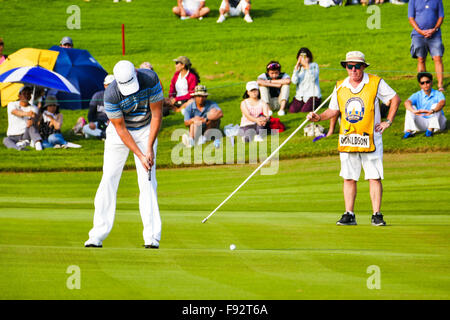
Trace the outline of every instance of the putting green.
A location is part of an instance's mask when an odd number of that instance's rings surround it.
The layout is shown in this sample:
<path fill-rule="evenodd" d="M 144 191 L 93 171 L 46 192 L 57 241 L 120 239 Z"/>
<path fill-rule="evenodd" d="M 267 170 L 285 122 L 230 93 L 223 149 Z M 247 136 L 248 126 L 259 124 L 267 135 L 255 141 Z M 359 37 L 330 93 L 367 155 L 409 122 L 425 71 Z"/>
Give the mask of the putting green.
<path fill-rule="evenodd" d="M 200 222 L 253 171 L 254 166 L 228 166 L 158 171 L 159 196 L 163 226 L 160 250 L 147 250 L 142 247 L 142 227 L 138 211 L 136 174 L 132 171 L 124 172 L 118 195 L 118 207 L 114 228 L 101 249 L 84 248 L 83 244 L 92 225 L 93 199 L 101 174 L 97 172 L 81 172 L 18 174 L 1 174 L 0 219 L 0 275 L 1 299 L 450 299 L 449 257 L 450 205 L 448 199 L 449 153 L 385 155 L 384 212 L 388 227 L 374 227 L 370 225 L 370 205 L 367 182 L 360 181 L 356 210 L 358 227 L 339 227 L 334 224 L 342 213 L 342 198 L 337 157 L 314 158 L 279 162 L 279 173 L 272 176 L 257 175 L 204 225 Z M 228 247 L 233 243 L 237 248 L 233 252 Z M 68 289 L 78 283 L 81 289 Z M 368 289 L 378 284 L 380 288 Z"/>

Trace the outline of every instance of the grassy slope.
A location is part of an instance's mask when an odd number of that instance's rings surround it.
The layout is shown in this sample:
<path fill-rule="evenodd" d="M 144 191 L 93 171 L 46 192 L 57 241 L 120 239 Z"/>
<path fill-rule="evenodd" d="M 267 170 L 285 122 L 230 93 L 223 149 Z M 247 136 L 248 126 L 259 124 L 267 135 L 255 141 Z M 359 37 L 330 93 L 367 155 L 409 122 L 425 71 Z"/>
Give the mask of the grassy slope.
<path fill-rule="evenodd" d="M 48 48 L 59 41 L 64 35 L 70 35 L 74 40 L 76 47 L 87 49 L 110 73 L 117 60 L 122 59 L 120 27 L 123 22 L 126 26 L 127 52 L 126 58 L 139 65 L 143 61 L 150 61 L 154 66 L 167 90 L 174 71 L 172 59 L 180 55 L 188 55 L 200 74 L 203 82 L 210 89 L 211 99 L 216 100 L 225 112 L 222 124 L 239 123 L 240 116 L 239 105 L 246 81 L 251 80 L 264 71 L 264 65 L 271 59 L 278 59 L 289 74 L 295 63 L 295 55 L 299 47 L 306 46 L 310 48 L 321 68 L 321 87 L 324 99 L 330 94 L 334 83 L 345 75 L 338 63 L 349 50 L 358 49 L 366 53 L 368 61 L 372 64 L 369 70 L 384 77 L 405 101 L 418 88 L 414 79 L 415 61 L 409 57 L 410 27 L 406 18 L 406 6 L 396 6 L 388 4 L 381 6 L 381 29 L 370 30 L 365 26 L 369 15 L 363 6 L 338 7 L 326 9 L 316 6 L 305 6 L 296 0 L 285 0 L 281 2 L 266 0 L 257 0 L 253 6 L 254 24 L 247 24 L 237 18 L 229 19 L 221 25 L 216 24 L 219 1 L 208 1 L 212 10 L 211 17 L 200 21 L 180 21 L 170 13 L 175 1 L 138 1 L 116 4 L 109 0 L 84 2 L 80 0 L 70 2 L 79 6 L 81 10 L 81 30 L 67 30 L 66 25 L 68 4 L 64 1 L 37 0 L 0 0 L 2 11 L 0 29 L 6 44 L 5 52 L 10 53 L 24 47 Z M 47 150 L 41 153 L 32 152 L 20 153 L 0 147 L 0 171 L 47 170 L 97 170 L 101 168 L 103 145 L 100 141 L 81 139 L 70 134 L 70 129 L 81 115 L 86 116 L 87 110 L 75 111 L 64 110 L 63 132 L 68 139 L 83 145 L 81 150 Z M 403 105 L 393 126 L 385 135 L 385 151 L 390 152 L 420 150 L 450 150 L 450 141 L 446 135 L 438 135 L 432 139 L 417 138 L 406 141 L 400 141 L 403 129 L 404 109 Z M 336 153 L 337 137 L 314 144 L 299 134 L 283 149 L 280 158 L 291 158 Z M 158 163 L 163 167 L 174 166 L 169 155 L 177 142 L 169 140 L 174 129 L 183 127 L 181 115 L 173 115 L 164 119 L 164 127 L 160 135 Z M 304 120 L 304 114 L 290 114 L 282 118 L 289 130 L 281 136 L 282 140 Z M 0 138 L 5 134 L 7 126 L 6 108 L 0 111 Z M 443 24 L 444 44 L 448 47 L 447 26 Z M 127 165 L 132 166 L 134 161 L 130 155 Z M 446 11 L 450 11 L 449 2 L 444 3 Z M 444 55 L 444 64 L 448 66 L 448 58 Z M 292 85 L 291 99 L 295 93 Z"/>
<path fill-rule="evenodd" d="M 337 175 L 339 168 L 337 156 L 281 161 L 278 175 L 256 176 L 204 225 L 199 222 L 251 172 L 250 166 L 158 170 L 159 200 L 163 223 L 162 248 L 156 252 L 141 248 L 141 226 L 137 202 L 137 185 L 134 171 L 125 171 L 119 189 L 116 223 L 102 250 L 90 250 L 82 247 L 92 223 L 93 199 L 100 177 L 98 172 L 1 174 L 0 217 L 0 287 L 7 289 L 0 292 L 0 299 L 448 299 L 450 284 L 448 275 L 450 208 L 448 195 L 449 159 L 447 153 L 385 155 L 384 210 L 389 226 L 377 229 L 369 225 L 370 207 L 367 182 L 360 181 L 356 210 L 359 226 L 347 228 L 333 225 L 342 212 L 341 180 Z M 380 266 L 381 273 L 381 290 L 370 290 L 366 288 L 367 268 L 372 265 Z M 71 264 L 81 268 L 81 290 L 66 289 L 67 269 Z M 238 247 L 234 252 L 227 249 L 232 242 Z"/>

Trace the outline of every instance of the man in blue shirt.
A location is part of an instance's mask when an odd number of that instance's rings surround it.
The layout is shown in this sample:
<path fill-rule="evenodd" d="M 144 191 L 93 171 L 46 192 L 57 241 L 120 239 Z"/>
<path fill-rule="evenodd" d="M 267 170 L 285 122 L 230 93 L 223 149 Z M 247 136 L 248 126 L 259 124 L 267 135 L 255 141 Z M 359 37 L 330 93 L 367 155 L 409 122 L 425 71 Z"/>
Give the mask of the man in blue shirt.
<path fill-rule="evenodd" d="M 162 116 L 163 92 L 159 78 L 154 71 L 146 69 L 136 69 L 130 61 L 122 60 L 116 64 L 113 71 L 115 79 L 106 89 L 104 95 L 104 107 L 110 122 L 106 130 L 103 171 L 103 175 L 95 197 L 94 227 L 89 231 L 89 238 L 85 243 L 85 247 L 102 247 L 102 242 L 109 234 L 113 225 L 116 206 L 116 196 L 121 174 L 130 150 L 134 153 L 138 182 L 140 191 L 139 202 L 139 209 L 144 228 L 143 235 L 145 248 L 158 248 L 161 234 L 161 222 L 156 191 L 155 159 L 157 144 L 157 136 L 161 126 Z"/>
<path fill-rule="evenodd" d="M 443 109 L 446 101 L 442 92 L 432 89 L 432 82 L 433 78 L 431 74 L 423 72 L 418 74 L 417 78 L 420 84 L 421 90 L 415 93 L 407 100 L 405 102 L 406 113 L 405 118 L 405 133 L 403 137 L 404 139 L 409 138 L 414 136 L 415 132 L 420 131 L 426 131 L 425 136 L 428 137 L 432 137 L 434 132 L 435 132 L 445 129 L 447 120 L 444 115 Z"/>
<path fill-rule="evenodd" d="M 443 4 L 442 0 L 409 0 L 408 15 L 410 24 L 414 28 L 411 34 L 411 49 L 410 49 L 412 57 L 418 59 L 418 72 L 426 72 L 426 58 L 428 51 L 433 58 L 435 65 L 435 70 L 437 74 L 438 85 L 439 91 L 444 91 L 443 82 L 443 67 L 442 58 L 444 51 L 444 47 L 442 41 L 440 28 L 443 22 L 444 14 Z"/>
<path fill-rule="evenodd" d="M 189 127 L 189 135 L 183 135 L 182 140 L 187 147 L 193 147 L 196 139 L 199 146 L 200 145 L 205 143 L 207 139 L 203 134 L 209 129 L 215 128 L 218 129 L 220 125 L 220 120 L 223 116 L 223 113 L 215 101 L 207 100 L 208 94 L 206 87 L 202 85 L 197 85 L 194 92 L 190 95 L 194 97 L 194 101 L 187 106 L 184 111 L 184 122 L 187 127 Z M 215 137 L 215 147 L 219 147 L 220 142 L 219 137 Z"/>

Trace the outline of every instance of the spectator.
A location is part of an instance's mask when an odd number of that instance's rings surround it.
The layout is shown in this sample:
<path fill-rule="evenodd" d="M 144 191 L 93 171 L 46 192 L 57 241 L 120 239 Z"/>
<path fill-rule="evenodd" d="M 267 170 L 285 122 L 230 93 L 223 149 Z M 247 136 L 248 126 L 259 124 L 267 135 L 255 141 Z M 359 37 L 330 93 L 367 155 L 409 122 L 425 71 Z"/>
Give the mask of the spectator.
<path fill-rule="evenodd" d="M 173 7 L 172 11 L 175 15 L 180 16 L 181 21 L 189 18 L 202 20 L 204 16 L 206 16 L 210 11 L 209 7 L 205 7 L 205 0 L 177 0 L 177 6 Z"/>
<path fill-rule="evenodd" d="M 269 105 L 271 109 L 275 111 L 278 110 L 278 116 L 285 116 L 285 108 L 287 103 L 289 99 L 289 87 L 291 80 L 288 74 L 281 72 L 281 65 L 276 61 L 270 61 L 266 67 L 266 72 L 258 76 L 257 82 L 259 86 L 261 97 L 261 99 Z"/>
<path fill-rule="evenodd" d="M 319 67 L 317 63 L 313 62 L 313 55 L 309 49 L 302 47 L 297 54 L 297 62 L 293 70 L 292 81 L 296 86 L 296 94 L 289 106 L 289 112 L 293 113 L 302 112 L 310 112 L 321 103 L 321 92 L 319 82 Z"/>
<path fill-rule="evenodd" d="M 193 147 L 196 140 L 198 145 L 204 144 L 207 140 L 204 134 L 208 129 L 215 128 L 219 128 L 220 124 L 220 120 L 223 116 L 223 113 L 215 101 L 207 100 L 208 94 L 206 87 L 202 85 L 196 85 L 194 93 L 191 94 L 195 99 L 186 107 L 184 115 L 184 122 L 187 127 L 189 127 L 189 135 L 185 134 L 182 138 L 183 143 L 188 147 Z M 220 146 L 220 140 L 216 138 L 214 143 L 217 148 Z"/>
<path fill-rule="evenodd" d="M 404 139 L 412 137 L 419 131 L 425 131 L 425 137 L 432 137 L 435 132 L 445 129 L 447 120 L 444 115 L 443 109 L 446 102 L 444 94 L 442 92 L 432 89 L 433 76 L 429 73 L 424 72 L 418 74 L 417 79 L 420 85 L 421 90 L 415 93 L 405 101 L 406 114 L 405 116 Z"/>
<path fill-rule="evenodd" d="M 73 42 L 71 38 L 67 36 L 65 37 L 63 37 L 60 43 L 60 47 L 69 48 L 73 48 Z"/>
<path fill-rule="evenodd" d="M 244 20 L 248 23 L 252 23 L 253 21 L 250 15 L 250 11 L 251 5 L 250 0 L 222 0 L 222 2 L 219 10 L 220 14 L 219 19 L 218 17 L 217 23 L 221 23 L 225 21 L 227 15 L 232 16 L 239 16 L 244 13 Z"/>
<path fill-rule="evenodd" d="M 150 62 L 143 62 L 140 66 L 139 68 L 142 69 L 154 70 L 153 69 L 152 63 L 151 65 Z"/>
<path fill-rule="evenodd" d="M 8 118 L 8 122 L 7 137 L 4 138 L 3 142 L 6 147 L 15 149 L 20 151 L 25 150 L 28 145 L 34 145 L 37 151 L 42 150 L 42 139 L 35 124 L 38 111 L 37 107 L 29 103 L 33 89 L 31 87 L 25 86 L 19 90 L 19 100 L 9 103 L 7 108 Z"/>
<path fill-rule="evenodd" d="M 166 99 L 166 103 L 173 109 L 177 112 L 182 111 L 188 104 L 192 102 L 191 95 L 194 92 L 195 88 L 200 81 L 200 78 L 196 70 L 192 68 L 192 64 L 188 57 L 182 56 L 175 59 L 175 69 L 176 71 L 171 81 L 169 92 L 169 99 Z"/>
<path fill-rule="evenodd" d="M 444 92 L 443 81 L 443 75 L 444 69 L 442 61 L 442 57 L 444 52 L 444 46 L 442 42 L 441 32 L 441 28 L 444 18 L 444 10 L 442 0 L 430 0 L 426 1 L 416 0 L 409 0 L 408 13 L 409 21 L 413 29 L 411 36 L 411 48 L 410 50 L 412 57 L 418 59 L 418 72 L 426 72 L 426 58 L 429 51 L 435 65 L 435 71 L 437 75 L 438 90 Z"/>
<path fill-rule="evenodd" d="M 65 140 L 61 132 L 61 128 L 63 123 L 63 115 L 59 111 L 59 105 L 57 100 L 55 96 L 48 96 L 45 101 L 43 108 L 38 121 L 38 125 L 39 133 L 42 138 L 42 142 L 43 148 L 80 148 L 81 146 L 77 144 L 70 143 Z"/>
<path fill-rule="evenodd" d="M 108 118 L 105 111 L 104 102 L 104 95 L 105 89 L 97 92 L 93 95 L 89 105 L 88 118 L 89 123 L 84 125 L 82 130 L 85 138 L 94 137 L 102 139 L 106 139 L 106 128 L 109 122 Z M 104 88 L 106 89 L 114 80 L 114 75 L 107 75 L 104 80 Z"/>
<path fill-rule="evenodd" d="M 5 61 L 8 56 L 3 54 L 4 44 L 4 42 L 3 38 L 0 38 L 0 65 Z"/>
<path fill-rule="evenodd" d="M 259 142 L 263 141 L 263 138 L 267 132 L 269 121 L 269 105 L 260 99 L 259 87 L 256 81 L 251 81 L 246 84 L 246 91 L 243 96 L 244 100 L 242 101 L 240 106 L 242 114 L 240 125 L 240 128 L 243 136 L 242 139 L 245 142 L 249 142 L 254 139 L 254 141 Z"/>

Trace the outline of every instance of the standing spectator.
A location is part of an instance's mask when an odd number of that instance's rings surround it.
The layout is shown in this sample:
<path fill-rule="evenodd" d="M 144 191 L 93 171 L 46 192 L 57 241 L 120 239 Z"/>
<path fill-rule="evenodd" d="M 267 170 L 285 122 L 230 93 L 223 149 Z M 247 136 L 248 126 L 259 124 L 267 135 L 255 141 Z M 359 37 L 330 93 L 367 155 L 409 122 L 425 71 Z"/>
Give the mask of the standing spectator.
<path fill-rule="evenodd" d="M 187 105 L 193 101 L 191 94 L 194 92 L 195 88 L 200 81 L 200 78 L 197 72 L 192 66 L 190 59 L 185 56 L 180 56 L 172 61 L 176 62 L 175 63 L 175 73 L 171 81 L 169 92 L 169 99 L 165 101 L 169 106 L 177 112 L 182 111 Z"/>
<path fill-rule="evenodd" d="M 66 36 L 64 37 L 63 37 L 60 43 L 60 47 L 69 48 L 73 48 L 73 42 L 71 38 L 67 36 Z"/>
<path fill-rule="evenodd" d="M 269 105 L 271 109 L 275 111 L 278 110 L 278 116 L 285 116 L 285 109 L 286 105 L 289 100 L 289 93 L 291 80 L 288 74 L 281 72 L 281 65 L 276 61 L 271 60 L 266 67 L 266 72 L 258 76 L 257 82 L 259 86 L 261 97 L 261 99 Z"/>
<path fill-rule="evenodd" d="M 417 131 L 425 131 L 425 137 L 432 137 L 435 132 L 445 129 L 447 120 L 444 115 L 443 109 L 446 102 L 444 94 L 436 90 L 432 89 L 433 76 L 429 73 L 424 72 L 418 74 L 417 79 L 420 85 L 421 90 L 415 93 L 405 101 L 406 114 L 405 117 L 404 139 L 413 137 Z"/>
<path fill-rule="evenodd" d="M 184 115 L 184 123 L 189 129 L 189 135 L 183 135 L 182 142 L 188 147 L 193 147 L 196 140 L 198 145 L 204 144 L 207 140 L 204 134 L 208 129 L 214 128 L 218 129 L 220 125 L 220 120 L 223 116 L 223 113 L 215 101 L 207 100 L 208 94 L 206 87 L 202 85 L 198 85 L 195 89 L 194 93 L 190 94 L 194 97 L 194 101 L 192 102 L 186 107 Z M 216 137 L 214 144 L 217 149 L 220 145 L 220 140 Z"/>
<path fill-rule="evenodd" d="M 344 179 L 343 188 L 345 207 L 345 212 L 336 225 L 356 225 L 356 220 L 354 212 L 354 207 L 357 191 L 357 182 L 360 176 L 362 167 L 365 173 L 365 179 L 369 181 L 370 195 L 373 213 L 372 218 L 372 226 L 382 226 L 386 225 L 381 211 L 383 168 L 383 150 L 382 133 L 392 124 L 400 103 L 400 98 L 393 89 L 389 87 L 385 81 L 377 76 L 364 73 L 365 68 L 369 66 L 363 53 L 358 51 L 351 51 L 346 54 L 346 59 L 340 63 L 347 71 L 348 77 L 341 81 L 338 81 L 332 95 L 328 109 L 319 115 L 312 112 L 307 115 L 307 119 L 314 122 L 326 120 L 341 114 L 341 123 L 338 147 L 340 152 L 341 168 L 340 176 Z M 389 104 L 390 108 L 386 121 L 381 122 L 379 99 L 385 104 Z"/>
<path fill-rule="evenodd" d="M 80 148 L 81 146 L 77 144 L 72 143 L 65 140 L 61 132 L 61 128 L 63 123 L 63 115 L 59 111 L 59 105 L 57 100 L 55 96 L 48 96 L 46 99 L 38 121 L 38 125 L 39 133 L 42 138 L 42 142 L 43 148 Z"/>
<path fill-rule="evenodd" d="M 4 46 L 4 42 L 3 38 L 0 38 L 0 65 L 5 61 L 8 56 L 3 54 Z"/>
<path fill-rule="evenodd" d="M 442 59 L 444 51 L 444 46 L 442 42 L 441 32 L 441 28 L 444 18 L 444 10 L 442 0 L 409 0 L 408 13 L 409 21 L 413 29 L 411 36 L 411 56 L 418 59 L 418 72 L 426 72 L 426 58 L 429 51 L 435 65 L 435 71 L 437 75 L 438 90 L 444 92 L 443 81 L 443 75 L 444 69 Z"/>
<path fill-rule="evenodd" d="M 36 124 L 37 116 L 39 112 L 36 106 L 30 104 L 29 101 L 30 101 L 33 89 L 31 87 L 23 86 L 19 92 L 19 101 L 10 102 L 7 107 L 8 119 L 7 137 L 4 138 L 3 142 L 6 147 L 20 150 L 24 150 L 31 143 L 38 151 L 42 150 L 42 139 L 38 131 Z"/>
<path fill-rule="evenodd" d="M 157 197 L 157 187 L 155 162 L 158 134 L 161 127 L 162 117 L 163 90 L 158 76 L 154 71 L 146 69 L 136 69 L 130 61 L 122 60 L 117 63 L 113 70 L 115 80 L 105 89 L 104 100 L 106 113 L 111 122 L 107 129 L 104 153 L 103 175 L 95 197 L 95 210 L 92 228 L 89 233 L 89 238 L 85 243 L 85 247 L 101 247 L 104 240 L 109 234 L 113 226 L 116 209 L 117 193 L 122 171 L 131 149 L 134 154 L 140 192 L 139 201 L 139 208 L 143 226 L 144 248 L 153 249 L 159 248 L 161 235 L 161 221 Z"/>
<path fill-rule="evenodd" d="M 263 138 L 268 129 L 269 117 L 269 105 L 260 99 L 259 87 L 256 81 L 251 81 L 246 84 L 246 91 L 243 96 L 244 100 L 242 101 L 240 106 L 242 114 L 240 125 L 240 128 L 243 135 L 243 142 L 250 142 L 254 137 L 254 141 L 259 142 L 263 141 Z"/>
<path fill-rule="evenodd" d="M 177 6 L 173 7 L 172 11 L 175 15 L 180 16 L 181 21 L 189 18 L 202 20 L 204 16 L 206 16 L 210 11 L 209 7 L 205 7 L 205 0 L 177 0 Z"/>
<path fill-rule="evenodd" d="M 232 16 L 239 16 L 244 13 L 244 20 L 248 23 L 252 23 L 253 21 L 250 15 L 250 11 L 251 5 L 250 0 L 223 0 L 219 9 L 220 15 L 216 23 L 221 23 L 225 21 L 227 15 Z"/>
<path fill-rule="evenodd" d="M 83 131 L 85 138 L 89 138 L 91 136 L 96 137 L 102 139 L 106 139 L 106 128 L 109 122 L 109 120 L 105 111 L 104 102 L 104 96 L 105 90 L 102 90 L 95 93 L 92 97 L 89 105 L 88 118 L 89 123 L 83 126 Z M 114 80 L 114 75 L 107 75 L 104 80 L 104 88 L 106 89 Z"/>

